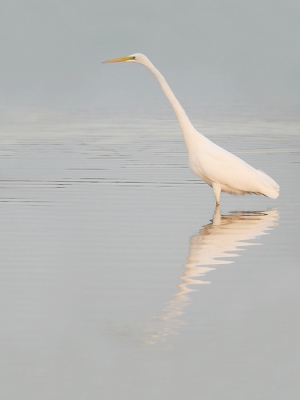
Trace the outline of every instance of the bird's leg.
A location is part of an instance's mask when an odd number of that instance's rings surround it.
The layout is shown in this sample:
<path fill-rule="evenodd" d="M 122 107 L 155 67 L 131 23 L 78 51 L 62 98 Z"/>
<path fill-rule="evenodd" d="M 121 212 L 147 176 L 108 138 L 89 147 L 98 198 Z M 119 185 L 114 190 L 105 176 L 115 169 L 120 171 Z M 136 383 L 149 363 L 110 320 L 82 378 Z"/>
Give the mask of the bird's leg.
<path fill-rule="evenodd" d="M 212 185 L 214 194 L 216 201 L 216 205 L 219 206 L 220 204 L 220 199 L 221 187 L 219 183 L 214 183 L 213 181 Z"/>

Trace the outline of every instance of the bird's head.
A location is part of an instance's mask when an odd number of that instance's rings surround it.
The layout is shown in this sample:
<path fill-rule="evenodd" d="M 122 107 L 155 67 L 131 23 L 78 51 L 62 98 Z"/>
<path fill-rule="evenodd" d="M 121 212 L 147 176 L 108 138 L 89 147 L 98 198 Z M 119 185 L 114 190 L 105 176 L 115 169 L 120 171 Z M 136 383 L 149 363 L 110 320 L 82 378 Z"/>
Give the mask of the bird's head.
<path fill-rule="evenodd" d="M 148 60 L 148 59 L 145 55 L 138 53 L 119 58 L 112 59 L 104 61 L 103 63 L 108 63 L 125 62 L 130 62 L 135 63 L 146 64 Z"/>

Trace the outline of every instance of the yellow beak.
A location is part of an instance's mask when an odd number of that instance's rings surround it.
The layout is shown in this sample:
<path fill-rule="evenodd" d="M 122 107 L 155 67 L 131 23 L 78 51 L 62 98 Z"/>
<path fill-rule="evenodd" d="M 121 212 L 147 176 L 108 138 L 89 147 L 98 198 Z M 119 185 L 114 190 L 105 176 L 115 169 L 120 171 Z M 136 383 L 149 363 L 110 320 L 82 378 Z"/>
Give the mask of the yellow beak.
<path fill-rule="evenodd" d="M 123 62 L 130 60 L 134 59 L 133 58 L 132 56 L 127 56 L 125 57 L 117 58 L 109 60 L 104 61 L 103 63 L 108 63 Z"/>

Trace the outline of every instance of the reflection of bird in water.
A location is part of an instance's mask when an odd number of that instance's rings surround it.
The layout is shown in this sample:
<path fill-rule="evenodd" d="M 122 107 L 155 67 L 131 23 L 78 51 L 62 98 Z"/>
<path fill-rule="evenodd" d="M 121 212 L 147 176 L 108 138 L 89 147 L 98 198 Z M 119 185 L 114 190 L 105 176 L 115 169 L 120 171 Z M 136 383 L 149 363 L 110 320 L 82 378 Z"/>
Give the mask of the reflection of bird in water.
<path fill-rule="evenodd" d="M 188 293 L 194 290 L 189 286 L 210 283 L 210 282 L 202 279 L 208 271 L 214 270 L 213 265 L 228 264 L 235 262 L 227 258 L 237 257 L 236 251 L 243 250 L 243 247 L 260 244 L 247 241 L 266 234 L 268 230 L 277 225 L 279 214 L 276 209 L 266 211 L 234 212 L 228 215 L 221 215 L 217 206 L 211 223 L 203 226 L 199 233 L 190 238 L 190 243 L 189 254 L 187 258 L 188 262 L 184 265 L 185 269 L 183 274 L 180 278 L 182 283 L 178 285 L 178 290 L 171 300 L 167 302 L 162 311 L 162 315 L 155 318 L 153 325 L 146 330 L 155 333 L 148 334 L 144 343 L 151 344 L 162 341 L 170 334 L 176 334 L 179 327 L 183 323 L 180 318 L 184 309 L 190 301 Z"/>
<path fill-rule="evenodd" d="M 132 55 L 120 58 L 105 61 L 105 63 L 123 62 L 136 63 L 142 64 L 150 70 L 158 81 L 163 91 L 170 102 L 174 110 L 177 117 L 185 140 L 189 155 L 189 163 L 191 170 L 212 188 L 215 196 L 216 204 L 220 204 L 220 192 L 225 192 L 238 195 L 243 195 L 247 193 L 261 194 L 274 199 L 278 197 L 279 193 L 279 186 L 273 179 L 261 171 L 254 168 L 236 156 L 220 147 L 212 142 L 196 130 L 191 123 L 184 110 L 176 98 L 163 76 L 154 66 L 146 56 L 142 54 L 132 54 Z"/>

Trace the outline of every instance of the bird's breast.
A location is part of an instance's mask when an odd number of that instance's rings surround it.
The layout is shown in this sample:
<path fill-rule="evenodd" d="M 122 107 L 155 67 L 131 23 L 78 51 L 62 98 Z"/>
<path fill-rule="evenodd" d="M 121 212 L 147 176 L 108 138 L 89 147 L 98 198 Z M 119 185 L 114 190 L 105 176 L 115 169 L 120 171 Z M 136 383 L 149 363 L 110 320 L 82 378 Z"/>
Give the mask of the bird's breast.
<path fill-rule="evenodd" d="M 189 158 L 189 165 L 192 172 L 198 176 L 206 183 L 210 186 L 212 186 L 212 182 L 207 176 L 201 167 L 201 162 L 200 164 L 198 160 L 197 162 L 197 157 L 190 155 Z"/>

